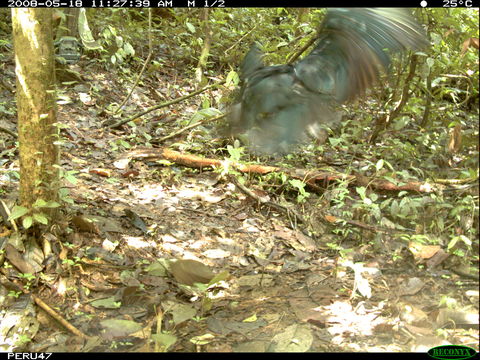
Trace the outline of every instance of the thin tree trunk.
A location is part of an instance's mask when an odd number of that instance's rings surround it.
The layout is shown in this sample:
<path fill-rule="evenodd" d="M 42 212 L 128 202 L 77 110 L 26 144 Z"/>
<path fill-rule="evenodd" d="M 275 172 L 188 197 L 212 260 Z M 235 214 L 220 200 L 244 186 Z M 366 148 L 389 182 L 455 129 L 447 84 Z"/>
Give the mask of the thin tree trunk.
<path fill-rule="evenodd" d="M 55 143 L 58 139 L 59 135 L 58 127 L 55 126 L 56 119 L 54 56 L 52 26 L 52 9 L 21 8 L 12 10 L 13 35 L 15 51 L 17 80 L 16 85 L 18 120 L 18 131 L 20 162 L 20 205 L 32 210 L 36 200 L 53 201 L 58 200 L 59 178 L 59 151 Z M 41 209 L 37 207 L 36 211 L 53 216 L 54 212 L 49 208 Z"/>

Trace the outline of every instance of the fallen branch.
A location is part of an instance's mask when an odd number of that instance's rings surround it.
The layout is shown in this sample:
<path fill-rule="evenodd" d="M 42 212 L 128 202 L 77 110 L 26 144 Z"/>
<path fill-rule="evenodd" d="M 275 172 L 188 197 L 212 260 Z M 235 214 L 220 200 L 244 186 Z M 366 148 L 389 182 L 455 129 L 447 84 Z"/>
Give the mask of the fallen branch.
<path fill-rule="evenodd" d="M 67 320 L 63 317 L 56 311 L 38 297 L 25 289 L 21 284 L 11 282 L 7 277 L 0 276 L 0 283 L 5 287 L 14 289 L 17 292 L 21 292 L 29 296 L 33 299 L 35 303 L 73 334 L 84 339 L 89 339 L 90 337 L 82 332 L 74 326 Z"/>
<path fill-rule="evenodd" d="M 479 180 L 477 179 L 479 178 L 469 177 L 471 178 L 457 179 L 434 179 L 435 183 L 453 185 L 460 185 L 473 183 Z"/>
<path fill-rule="evenodd" d="M 401 229 L 403 230 L 395 229 L 390 229 L 383 227 L 376 226 L 364 223 L 359 221 L 342 219 L 335 216 L 329 215 L 324 215 L 323 218 L 329 223 L 338 225 L 344 223 L 366 230 L 376 233 L 383 232 L 383 233 L 404 232 L 415 232 L 415 230 L 409 229 Z"/>
<path fill-rule="evenodd" d="M 127 157 L 133 159 L 141 159 L 150 160 L 163 159 L 171 161 L 184 166 L 195 168 L 217 168 L 223 166 L 229 166 L 243 173 L 248 173 L 267 174 L 273 172 L 280 171 L 280 168 L 276 167 L 257 165 L 255 164 L 247 165 L 231 162 L 227 160 L 223 160 L 203 158 L 196 155 L 185 154 L 166 148 L 138 148 L 128 153 Z"/>
<path fill-rule="evenodd" d="M 223 160 L 204 158 L 194 155 L 181 153 L 167 148 L 138 148 L 129 152 L 127 157 L 131 159 L 143 159 L 148 160 L 163 159 L 171 161 L 178 164 L 194 168 L 215 168 L 226 166 L 236 170 L 242 173 L 247 173 L 264 175 L 269 173 L 278 172 L 284 173 L 293 178 L 303 181 L 312 188 L 318 191 L 323 187 L 334 181 L 345 181 L 360 186 L 366 186 L 381 191 L 404 191 L 425 193 L 429 193 L 440 189 L 441 185 L 425 182 L 411 181 L 401 185 L 398 185 L 386 180 L 375 179 L 369 182 L 365 185 L 365 176 L 348 175 L 340 173 L 309 171 L 302 169 L 289 169 L 272 166 L 268 166 L 256 164 L 244 164 L 228 160 Z"/>
<path fill-rule="evenodd" d="M 30 294 L 30 295 L 37 305 L 40 307 L 56 320 L 68 330 L 73 334 L 84 339 L 89 339 L 90 337 L 82 332 L 74 326 L 67 320 L 63 317 L 47 304 L 44 302 L 38 297 L 32 294 Z"/>

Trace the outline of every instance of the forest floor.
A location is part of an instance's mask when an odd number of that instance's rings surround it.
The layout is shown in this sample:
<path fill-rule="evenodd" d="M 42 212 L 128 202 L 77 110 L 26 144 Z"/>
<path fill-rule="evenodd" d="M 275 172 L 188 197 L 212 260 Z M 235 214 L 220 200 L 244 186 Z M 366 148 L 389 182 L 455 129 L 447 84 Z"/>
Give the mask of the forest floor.
<path fill-rule="evenodd" d="M 462 278 L 441 266 L 447 256 L 439 247 L 430 246 L 415 250 L 378 224 L 367 226 L 360 221 L 347 223 L 321 212 L 329 200 L 321 190 L 333 188 L 328 179 L 313 186 L 310 196 L 301 204 L 291 195 L 287 204 L 283 192 L 281 172 L 252 174 L 239 183 L 237 171 L 224 164 L 213 169 L 207 161 L 231 159 L 214 123 L 207 122 L 153 147 L 154 140 L 173 133 L 189 124 L 178 120 L 191 117 L 198 112 L 201 100 L 218 98 L 224 89 L 212 89 L 186 101 L 139 117 L 130 125 L 108 128 L 113 115 L 105 109 L 110 103 L 121 103 L 130 87 L 115 71 L 107 70 L 96 62 L 83 59 L 71 68 L 81 73 L 80 80 L 59 84 L 58 121 L 64 125 L 61 164 L 72 204 L 67 206 L 64 222 L 44 235 L 36 243 L 50 246 L 50 251 L 36 262 L 36 277 L 22 281 L 29 284 L 25 294 L 15 297 L 2 280 L 0 318 L 17 308 L 17 327 L 3 328 L 0 338 L 11 338 L 20 324 L 28 324 L 28 330 L 13 348 L 1 343 L 4 350 L 47 352 L 64 351 L 182 351 L 217 352 L 246 351 L 383 352 L 424 351 L 442 344 L 466 345 L 478 349 L 478 280 Z M 115 120 L 123 119 L 146 108 L 187 94 L 195 90 L 181 75 L 173 59 L 165 60 L 163 69 L 143 80 Z M 12 147 L 0 150 L 0 198 L 11 208 L 18 197 L 18 181 L 7 173 L 18 170 L 18 151 L 11 136 L 0 132 L 0 138 Z M 282 158 L 263 158 L 250 160 L 264 167 L 272 165 L 306 170 L 321 168 L 339 158 L 336 154 L 325 153 L 321 158 L 304 154 Z M 0 122 L 0 126 L 16 131 L 14 113 Z M 11 267 L 3 269 L 3 276 L 13 282 L 21 280 Z M 0 88 L 0 101 L 14 101 L 14 94 Z M 6 79 L 14 84 L 13 67 L 12 62 L 5 67 Z M 337 229 L 356 232 L 357 237 L 340 236 Z M 267 192 L 261 185 L 265 180 L 274 183 Z M 56 320 L 45 310 L 52 309 L 60 318 Z M 67 181 L 68 177 L 77 179 L 75 185 Z M 35 306 L 39 298 L 46 306 Z M 444 298 L 456 304 L 452 308 Z M 0 240 L 10 237 L 3 233 Z"/>

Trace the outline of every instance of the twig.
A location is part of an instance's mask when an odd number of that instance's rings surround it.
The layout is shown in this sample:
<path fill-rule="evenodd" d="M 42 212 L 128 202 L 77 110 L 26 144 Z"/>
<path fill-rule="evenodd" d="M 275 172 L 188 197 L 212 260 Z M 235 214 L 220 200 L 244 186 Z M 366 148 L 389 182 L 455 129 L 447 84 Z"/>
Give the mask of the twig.
<path fill-rule="evenodd" d="M 316 35 L 309 39 L 309 41 L 300 49 L 295 53 L 288 59 L 287 64 L 291 64 L 309 48 L 318 38 L 318 33 L 316 33 Z"/>
<path fill-rule="evenodd" d="M 471 97 L 471 91 L 469 91 L 469 89 L 473 89 L 474 87 L 472 82 L 469 76 L 462 75 L 448 74 L 443 74 L 441 75 L 448 78 L 452 78 L 457 79 L 455 78 L 461 79 L 465 79 L 469 85 L 466 91 L 465 90 L 466 95 L 465 99 L 461 102 L 455 105 L 458 107 L 462 106 L 463 105 L 468 102 Z"/>
<path fill-rule="evenodd" d="M 165 107 L 181 102 L 187 99 L 195 96 L 201 93 L 224 84 L 224 81 L 216 84 L 209 85 L 205 87 L 195 91 L 191 93 L 176 99 L 162 103 L 163 104 L 156 105 L 134 115 L 128 118 L 114 123 L 105 127 L 108 128 L 116 128 L 122 125 L 142 116 L 148 113 L 159 109 Z"/>
<path fill-rule="evenodd" d="M 236 47 L 238 43 L 239 43 L 252 32 L 258 25 L 257 23 L 252 29 L 247 32 L 234 43 L 229 48 L 225 50 L 225 53 L 227 53 L 235 47 Z"/>
<path fill-rule="evenodd" d="M 290 214 L 293 214 L 296 220 L 301 223 L 305 223 L 305 219 L 292 208 L 288 208 L 284 206 L 262 198 L 258 196 L 238 181 L 235 176 L 230 176 L 231 181 L 243 192 L 247 195 L 255 200 L 259 203 L 270 207 L 280 211 L 290 216 Z"/>
<path fill-rule="evenodd" d="M 8 129 L 1 127 L 0 128 L 0 132 L 4 132 L 16 138 L 19 136 L 14 132 Z"/>
<path fill-rule="evenodd" d="M 135 82 L 133 86 L 128 94 L 118 107 L 114 114 L 116 114 L 120 111 L 123 106 L 130 98 L 134 90 L 137 86 L 146 68 L 146 67 L 150 62 L 151 57 L 153 52 L 152 47 L 152 12 L 150 7 L 148 10 L 148 22 L 149 26 L 148 33 L 148 41 L 149 51 L 148 55 L 140 72 L 137 77 Z"/>
<path fill-rule="evenodd" d="M 374 129 L 371 136 L 370 135 L 369 143 L 374 143 L 381 131 L 386 129 L 391 123 L 400 113 L 404 106 L 407 102 L 409 95 L 410 83 L 414 76 L 416 67 L 417 66 L 418 58 L 416 55 L 412 54 L 410 58 L 410 62 L 409 71 L 405 80 L 401 95 L 400 100 L 392 111 L 387 115 L 377 119 Z"/>
<path fill-rule="evenodd" d="M 0 78 L 0 85 L 4 87 L 7 90 L 12 93 L 15 93 L 15 88 L 3 79 Z"/>
<path fill-rule="evenodd" d="M 36 296 L 32 294 L 30 294 L 30 295 L 38 306 L 39 306 L 51 316 L 61 324 L 68 330 L 75 335 L 85 339 L 91 338 L 79 330 L 64 318 L 48 305 L 39 298 Z"/>
<path fill-rule="evenodd" d="M 336 224 L 346 223 L 347 224 L 376 233 L 381 232 L 385 233 L 404 232 L 416 232 L 412 229 L 405 228 L 401 230 L 397 229 L 391 229 L 372 225 L 362 222 L 354 220 L 349 220 L 338 218 L 334 216 L 328 215 L 324 215 L 324 220 L 331 224 L 333 223 Z"/>
<path fill-rule="evenodd" d="M 159 144 L 169 139 L 177 136 L 188 130 L 209 122 L 213 122 L 221 119 L 225 117 L 227 115 L 225 114 L 221 114 L 221 115 L 211 118 L 201 120 L 193 124 L 191 124 L 179 130 L 161 138 L 160 139 L 152 140 L 151 143 L 155 144 Z"/>
<path fill-rule="evenodd" d="M 15 220 L 11 219 L 13 220 L 8 221 L 8 219 L 11 214 L 10 210 L 6 203 L 4 201 L 0 200 L 0 214 L 2 217 L 5 223 L 7 223 L 9 222 L 12 227 L 14 231 L 18 233 L 18 231 L 19 231 L 17 226 Z"/>
<path fill-rule="evenodd" d="M 17 293 L 19 291 L 29 296 L 33 299 L 35 303 L 56 320 L 68 330 L 75 335 L 85 339 L 91 338 L 79 330 L 69 322 L 42 300 L 38 297 L 27 291 L 22 285 L 17 283 L 13 283 L 5 277 L 1 282 L 5 287 L 14 289 Z"/>
<path fill-rule="evenodd" d="M 472 183 L 479 180 L 477 179 L 479 178 L 469 177 L 471 178 L 457 179 L 434 179 L 435 184 L 436 183 L 450 185 L 459 185 Z"/>

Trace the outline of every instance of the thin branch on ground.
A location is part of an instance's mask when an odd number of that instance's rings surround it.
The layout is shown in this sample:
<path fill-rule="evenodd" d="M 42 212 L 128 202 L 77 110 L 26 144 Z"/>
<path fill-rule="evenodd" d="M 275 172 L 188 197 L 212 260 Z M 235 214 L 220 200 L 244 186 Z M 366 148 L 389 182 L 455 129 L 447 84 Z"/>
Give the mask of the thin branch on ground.
<path fill-rule="evenodd" d="M 121 127 L 120 126 L 136 119 L 150 112 L 181 102 L 197 95 L 211 89 L 215 88 L 224 84 L 224 80 L 222 82 L 206 86 L 189 94 L 183 96 L 170 101 L 165 102 L 161 104 L 151 107 L 143 111 L 133 115 L 126 119 L 121 120 L 109 125 L 104 126 L 110 129 Z M 108 119 L 104 124 L 109 122 Z"/>

